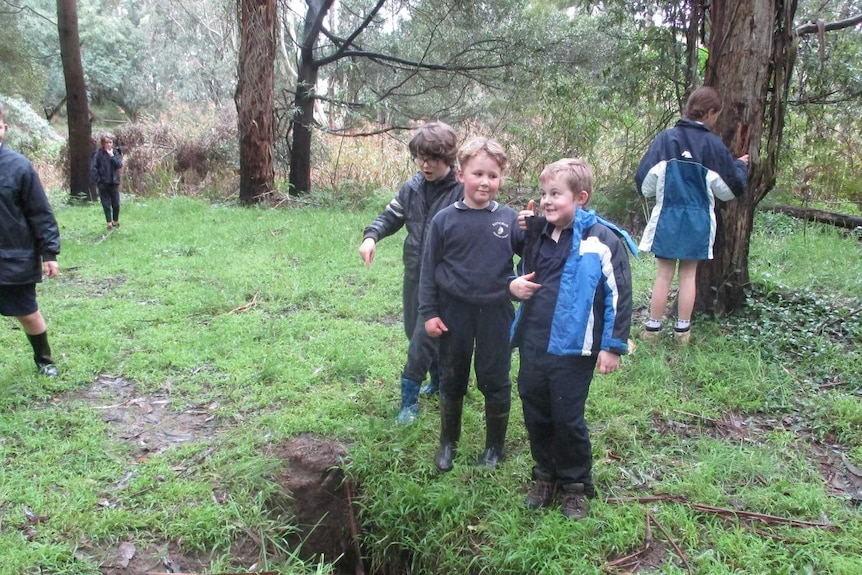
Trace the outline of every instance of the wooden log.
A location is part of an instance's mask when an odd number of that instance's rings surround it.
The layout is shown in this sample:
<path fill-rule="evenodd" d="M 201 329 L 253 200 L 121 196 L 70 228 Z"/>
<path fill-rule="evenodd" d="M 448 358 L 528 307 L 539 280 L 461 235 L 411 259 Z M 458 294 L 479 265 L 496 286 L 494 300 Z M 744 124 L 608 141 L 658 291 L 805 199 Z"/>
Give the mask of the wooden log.
<path fill-rule="evenodd" d="M 843 214 L 813 208 L 809 208 L 780 205 L 760 208 L 770 212 L 786 214 L 796 218 L 805 220 L 828 224 L 838 227 L 849 229 L 854 229 L 862 226 L 862 217 Z"/>

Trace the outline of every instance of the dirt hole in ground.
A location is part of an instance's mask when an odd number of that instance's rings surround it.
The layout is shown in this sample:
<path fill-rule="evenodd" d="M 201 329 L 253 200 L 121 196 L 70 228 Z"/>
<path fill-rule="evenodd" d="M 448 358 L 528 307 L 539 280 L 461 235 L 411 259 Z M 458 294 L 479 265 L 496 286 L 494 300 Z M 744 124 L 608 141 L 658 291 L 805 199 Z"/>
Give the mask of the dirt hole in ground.
<path fill-rule="evenodd" d="M 296 437 L 280 445 L 271 447 L 268 454 L 285 462 L 275 479 L 282 486 L 285 497 L 280 501 L 290 501 L 286 519 L 296 526 L 286 538 L 285 545 L 303 559 L 336 562 L 338 573 L 356 573 L 361 560 L 357 544 L 357 527 L 350 503 L 353 487 L 345 479 L 341 465 L 348 449 L 343 443 L 310 434 Z M 188 404 L 175 397 L 166 388 L 150 394 L 140 393 L 131 381 L 103 373 L 85 390 L 66 399 L 81 401 L 100 411 L 113 439 L 134 444 L 128 471 L 107 493 L 98 505 L 108 508 L 122 505 L 122 499 L 139 463 L 176 445 L 191 442 L 210 442 L 213 446 L 188 464 L 181 472 L 198 464 L 217 449 L 217 443 L 212 441 L 227 426 L 215 416 L 215 403 Z M 177 541 L 153 541 L 144 534 L 141 541 L 131 540 L 107 544 L 97 541 L 79 541 L 79 556 L 99 560 L 102 575 L 143 575 L 159 572 L 207 573 L 212 561 L 206 554 L 191 554 L 183 551 Z M 259 566 L 262 542 L 250 537 L 236 543 L 231 552 L 236 571 L 247 571 Z M 268 557 L 278 550 L 266 549 Z M 272 510 L 277 514 L 285 510 Z"/>

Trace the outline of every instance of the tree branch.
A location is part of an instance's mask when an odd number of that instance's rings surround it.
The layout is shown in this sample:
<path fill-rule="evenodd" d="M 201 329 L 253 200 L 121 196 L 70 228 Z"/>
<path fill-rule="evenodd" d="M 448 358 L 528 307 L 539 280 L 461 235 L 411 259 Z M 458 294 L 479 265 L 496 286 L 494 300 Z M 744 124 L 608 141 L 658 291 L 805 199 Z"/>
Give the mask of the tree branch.
<path fill-rule="evenodd" d="M 855 26 L 856 25 L 862 23 L 862 14 L 860 14 L 846 19 L 826 24 L 815 22 L 809 22 L 796 28 L 796 34 L 800 36 L 817 32 L 821 29 L 825 31 L 833 31 Z"/>

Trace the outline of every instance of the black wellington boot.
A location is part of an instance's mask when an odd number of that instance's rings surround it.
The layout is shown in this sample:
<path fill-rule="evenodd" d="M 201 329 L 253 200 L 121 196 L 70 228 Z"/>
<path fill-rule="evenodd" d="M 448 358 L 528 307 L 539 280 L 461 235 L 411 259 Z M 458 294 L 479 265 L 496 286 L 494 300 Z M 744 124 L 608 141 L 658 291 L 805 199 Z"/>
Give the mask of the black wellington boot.
<path fill-rule="evenodd" d="M 59 374 L 51 356 L 51 350 L 48 341 L 47 331 L 40 334 L 34 335 L 26 334 L 34 352 L 34 359 L 41 375 L 48 377 L 55 377 Z"/>
<path fill-rule="evenodd" d="M 504 457 L 504 446 L 508 423 L 511 404 L 510 402 L 502 403 L 494 403 L 486 401 L 485 408 L 486 432 L 486 446 L 484 451 L 478 459 L 477 465 L 481 467 L 486 467 L 494 470 Z"/>
<path fill-rule="evenodd" d="M 461 422 L 463 407 L 463 397 L 456 399 L 448 399 L 441 395 L 440 400 L 441 429 L 439 445 L 435 458 L 435 465 L 440 472 L 449 472 L 453 467 L 453 462 L 461 432 Z"/>

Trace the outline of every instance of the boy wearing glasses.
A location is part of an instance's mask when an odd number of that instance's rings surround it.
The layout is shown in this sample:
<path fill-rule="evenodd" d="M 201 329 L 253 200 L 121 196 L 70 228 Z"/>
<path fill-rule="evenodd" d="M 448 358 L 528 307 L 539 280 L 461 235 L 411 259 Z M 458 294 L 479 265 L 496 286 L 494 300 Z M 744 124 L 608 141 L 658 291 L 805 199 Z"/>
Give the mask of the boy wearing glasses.
<path fill-rule="evenodd" d="M 457 181 L 455 166 L 458 147 L 456 134 L 449 125 L 436 121 L 424 125 L 418 129 L 409 143 L 409 150 L 420 171 L 407 180 L 385 209 L 365 230 L 359 252 L 367 269 L 374 260 L 377 242 L 406 226 L 407 235 L 403 245 L 403 287 L 402 291 L 404 326 L 409 342 L 407 360 L 401 376 L 401 405 L 397 420 L 399 424 L 410 425 L 415 421 L 418 411 L 418 394 L 431 395 L 439 391 L 439 377 L 436 364 L 437 343 L 426 334 L 423 322 L 417 322 L 420 269 L 428 224 L 437 212 L 461 199 L 463 195 L 463 185 Z M 422 388 L 421 384 L 430 370 L 430 382 Z"/>

